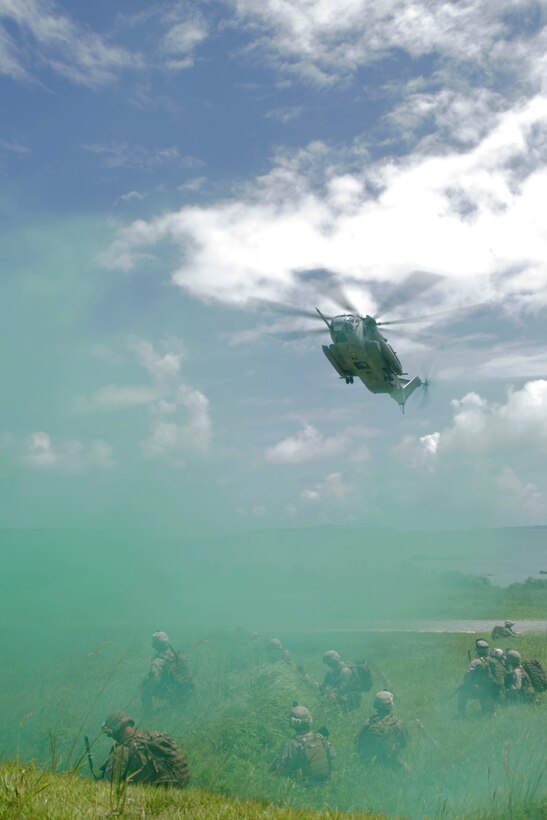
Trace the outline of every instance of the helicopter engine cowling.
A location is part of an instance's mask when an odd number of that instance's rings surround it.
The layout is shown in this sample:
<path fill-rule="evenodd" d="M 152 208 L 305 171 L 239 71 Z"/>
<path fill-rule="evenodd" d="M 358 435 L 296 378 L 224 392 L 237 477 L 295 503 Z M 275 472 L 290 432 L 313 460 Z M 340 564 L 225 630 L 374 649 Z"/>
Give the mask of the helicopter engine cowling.
<path fill-rule="evenodd" d="M 383 356 L 379 341 L 369 339 L 364 341 L 364 345 L 366 352 L 366 357 L 374 368 L 382 368 L 383 364 Z"/>
<path fill-rule="evenodd" d="M 380 340 L 379 344 L 382 352 L 383 357 L 389 365 L 392 372 L 400 376 L 403 373 L 402 366 L 395 352 L 387 342 Z"/>

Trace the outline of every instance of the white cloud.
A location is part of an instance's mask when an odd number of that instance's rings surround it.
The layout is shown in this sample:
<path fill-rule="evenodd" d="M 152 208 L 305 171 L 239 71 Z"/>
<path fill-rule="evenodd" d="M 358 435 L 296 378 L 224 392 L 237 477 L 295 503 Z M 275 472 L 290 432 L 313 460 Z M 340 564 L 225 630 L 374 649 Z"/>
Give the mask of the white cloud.
<path fill-rule="evenodd" d="M 426 467 L 432 470 L 438 462 L 448 456 L 455 455 L 459 460 L 465 452 L 474 458 L 490 454 L 498 456 L 509 451 L 517 455 L 523 452 L 540 456 L 547 451 L 547 380 L 528 381 L 521 390 L 510 389 L 505 403 L 489 402 L 473 391 L 461 399 L 451 401 L 454 412 L 452 424 L 446 429 L 420 437 L 406 435 L 394 449 L 395 454 L 414 467 Z"/>
<path fill-rule="evenodd" d="M 497 486 L 501 492 L 504 504 L 513 507 L 518 511 L 525 516 L 530 515 L 542 515 L 546 512 L 541 492 L 535 484 L 522 482 L 520 478 L 511 467 L 505 466 L 500 472 L 496 479 Z"/>
<path fill-rule="evenodd" d="M 472 347 L 463 352 L 459 344 L 456 363 L 443 366 L 442 379 L 447 381 L 467 379 L 471 371 L 476 381 L 482 383 L 487 380 L 500 379 L 505 381 L 513 379 L 532 379 L 543 376 L 547 371 L 547 351 L 543 349 L 538 349 L 537 344 L 528 344 L 503 342 L 492 346 L 487 349 L 480 347 Z"/>
<path fill-rule="evenodd" d="M 293 120 L 301 115 L 304 110 L 302 106 L 287 106 L 273 109 L 265 115 L 266 119 L 271 119 L 276 120 L 284 124 Z"/>
<path fill-rule="evenodd" d="M 231 0 L 241 21 L 259 29 L 253 46 L 263 59 L 269 56 L 271 63 L 279 69 L 296 73 L 314 83 L 325 84 L 355 73 L 359 67 L 380 60 L 393 51 L 402 51 L 414 59 L 430 54 L 440 61 L 454 63 L 453 72 L 460 68 L 461 83 L 465 75 L 460 66 L 466 65 L 475 82 L 480 81 L 482 71 L 486 82 L 495 80 L 495 66 L 504 66 L 507 71 L 530 74 L 531 53 L 541 58 L 544 52 L 542 29 L 539 21 L 536 29 L 519 36 L 508 20 L 509 13 L 518 18 L 520 11 L 512 0 L 451 0 L 441 3 L 432 3 L 425 0 L 347 0 L 335 4 L 329 0 L 292 0 L 286 3 L 275 0 Z M 522 15 L 526 15 L 526 7 L 523 3 Z"/>
<path fill-rule="evenodd" d="M 144 199 L 147 195 L 134 190 L 133 190 L 121 195 L 115 200 L 114 205 L 123 202 L 140 201 Z"/>
<path fill-rule="evenodd" d="M 182 341 L 174 338 L 167 340 L 163 343 L 163 347 L 168 349 L 163 353 L 158 353 L 154 347 L 149 341 L 135 337 L 131 337 L 128 342 L 128 347 L 136 356 L 140 364 L 147 370 L 150 375 L 159 380 L 172 379 L 176 377 L 180 374 L 182 358 L 184 354 Z"/>
<path fill-rule="evenodd" d="M 145 408 L 149 421 L 149 435 L 140 444 L 142 452 L 149 458 L 162 458 L 181 466 L 187 456 L 204 456 L 209 452 L 213 431 L 208 399 L 203 392 L 181 380 L 181 366 L 184 355 L 183 341 L 174 337 L 164 339 L 156 346 L 146 339 L 131 336 L 126 342 L 128 350 L 134 355 L 138 363 L 151 377 L 152 385 L 107 385 L 95 391 L 88 397 L 79 397 L 73 407 L 78 412 L 105 411 L 121 411 L 133 408 Z M 52 458 L 54 454 L 48 437 L 36 440 L 35 460 Z M 109 350 L 100 347 L 93 352 L 110 362 L 119 363 Z"/>
<path fill-rule="evenodd" d="M 279 155 L 272 172 L 258 179 L 240 198 L 204 207 L 187 207 L 149 221 L 139 220 L 122 230 L 109 252 L 110 263 L 131 270 L 143 250 L 167 240 L 180 248 L 180 265 L 173 273 L 174 282 L 201 298 L 239 305 L 253 298 L 285 300 L 295 298 L 300 287 L 297 272 L 326 267 L 354 286 L 363 310 L 374 310 L 375 303 L 364 282 L 374 279 L 395 281 L 411 270 L 430 270 L 447 276 L 446 285 L 437 292 L 442 301 L 436 308 L 450 307 L 464 299 L 478 300 L 510 297 L 523 305 L 532 293 L 536 305 L 547 302 L 547 228 L 543 217 L 543 193 L 547 183 L 547 168 L 542 151 L 537 148 L 547 133 L 547 99 L 538 96 L 524 106 L 505 112 L 476 147 L 439 156 L 414 156 L 396 161 L 371 163 L 356 145 L 351 172 L 337 164 L 326 146 L 315 143 L 293 155 Z"/>
<path fill-rule="evenodd" d="M 114 142 L 108 144 L 94 143 L 81 145 L 85 151 L 100 156 L 102 165 L 108 168 L 126 168 L 150 172 L 173 164 L 182 168 L 194 168 L 200 166 L 201 162 L 193 157 L 181 155 L 177 146 L 170 146 L 152 149 L 139 145 L 130 145 L 124 142 Z M 125 198 L 143 198 L 136 191 L 130 195 L 125 195 Z"/>
<path fill-rule="evenodd" d="M 266 458 L 273 463 L 282 464 L 298 464 L 330 458 L 340 454 L 347 447 L 348 441 L 346 435 L 336 435 L 330 438 L 324 437 L 312 424 L 305 424 L 296 436 L 289 437 L 266 449 L 265 454 Z"/>
<path fill-rule="evenodd" d="M 78 440 L 60 440 L 54 443 L 46 432 L 35 432 L 28 437 L 23 452 L 23 461 L 31 467 L 38 469 L 49 469 L 58 471 L 62 473 L 82 473 L 91 468 L 108 469 L 112 468 L 115 463 L 110 445 L 104 441 L 98 440 L 85 444 Z"/>
<path fill-rule="evenodd" d="M 26 146 L 17 140 L 6 140 L 0 139 L 0 150 L 8 151 L 11 153 L 19 154 L 21 155 L 30 153 L 30 149 Z"/>
<path fill-rule="evenodd" d="M 319 482 L 311 489 L 304 490 L 301 495 L 301 499 L 307 502 L 316 503 L 321 501 L 332 500 L 339 501 L 346 498 L 352 491 L 352 487 L 348 484 L 344 482 L 342 473 L 338 472 L 334 472 L 327 475 L 323 481 Z"/>
<path fill-rule="evenodd" d="M 46 0 L 0 0 L 0 72 L 7 74 L 13 78 L 27 81 L 31 79 L 31 68 L 37 60 L 47 65 L 54 72 L 65 77 L 73 83 L 96 88 L 112 83 L 123 69 L 137 68 L 143 63 L 140 55 L 111 44 L 105 37 L 77 25 L 70 17 L 59 12 L 54 3 Z M 10 25 L 9 32 L 2 22 L 7 20 Z"/>
<path fill-rule="evenodd" d="M 207 29 L 203 21 L 193 21 L 179 22 L 172 25 L 164 36 L 161 50 L 167 56 L 166 67 L 171 70 L 183 70 L 192 67 L 195 61 L 194 51 L 207 37 Z"/>
<path fill-rule="evenodd" d="M 153 410 L 152 428 L 150 436 L 143 444 L 143 452 L 149 457 L 163 457 L 176 464 L 183 464 L 187 454 L 207 454 L 212 438 L 212 424 L 210 416 L 208 399 L 201 391 L 186 385 L 180 385 L 172 402 L 159 403 Z"/>

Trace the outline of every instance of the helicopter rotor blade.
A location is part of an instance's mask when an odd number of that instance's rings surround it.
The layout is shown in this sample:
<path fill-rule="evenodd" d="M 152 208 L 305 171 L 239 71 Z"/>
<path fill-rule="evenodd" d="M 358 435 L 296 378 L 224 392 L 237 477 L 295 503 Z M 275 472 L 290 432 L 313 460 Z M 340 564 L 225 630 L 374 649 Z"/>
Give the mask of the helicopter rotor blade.
<path fill-rule="evenodd" d="M 258 299 L 248 300 L 247 305 L 254 309 L 286 315 L 317 319 L 321 318 L 316 311 L 303 309 L 268 300 Z M 333 317 L 325 317 L 329 319 Z"/>
<path fill-rule="evenodd" d="M 459 313 L 466 313 L 478 309 L 483 308 L 489 304 L 484 302 L 482 303 L 472 304 L 446 310 L 418 317 L 413 317 L 382 322 L 376 322 L 377 326 L 382 326 L 406 324 L 419 322 L 439 317 L 440 316 Z"/>
<path fill-rule="evenodd" d="M 430 404 L 431 398 L 430 388 L 431 386 L 431 381 L 428 376 L 424 379 L 426 380 L 422 380 L 421 391 L 419 398 L 419 405 L 420 409 L 424 408 Z"/>
<path fill-rule="evenodd" d="M 319 335 L 327 332 L 326 328 L 320 327 L 315 328 L 311 328 L 298 331 L 276 332 L 272 333 L 271 335 L 284 341 L 292 341 Z"/>
<path fill-rule="evenodd" d="M 300 280 L 307 285 L 310 285 L 323 296 L 331 301 L 345 312 L 354 315 L 360 316 L 361 313 L 358 307 L 354 304 L 345 291 L 339 279 L 334 273 L 327 269 L 314 269 L 307 271 L 300 271 L 298 275 Z"/>
<path fill-rule="evenodd" d="M 439 274 L 418 270 L 410 273 L 398 285 L 394 285 L 391 290 L 383 300 L 378 307 L 377 313 L 375 318 L 380 318 L 381 316 L 394 310 L 402 304 L 412 300 L 425 291 L 435 286 L 441 280 L 446 278 Z"/>

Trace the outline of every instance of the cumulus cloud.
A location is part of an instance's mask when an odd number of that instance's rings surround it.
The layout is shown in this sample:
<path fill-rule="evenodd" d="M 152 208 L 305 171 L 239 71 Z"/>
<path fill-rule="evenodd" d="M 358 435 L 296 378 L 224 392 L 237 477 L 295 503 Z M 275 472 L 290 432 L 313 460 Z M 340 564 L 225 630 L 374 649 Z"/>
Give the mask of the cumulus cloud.
<path fill-rule="evenodd" d="M 186 456 L 205 456 L 209 451 L 213 435 L 213 428 L 208 399 L 202 391 L 188 384 L 182 379 L 181 367 L 184 356 L 184 346 L 181 339 L 174 337 L 163 339 L 156 345 L 144 338 L 131 337 L 126 340 L 127 349 L 150 377 L 151 384 L 108 385 L 94 391 L 89 397 L 81 396 L 74 402 L 74 411 L 79 412 L 119 412 L 134 408 L 146 411 L 145 422 L 148 426 L 148 435 L 140 443 L 141 452 L 148 458 L 162 458 L 179 466 L 184 464 Z M 34 461 L 42 457 L 46 462 L 52 455 L 51 441 L 47 438 L 35 441 Z M 93 351 L 111 364 L 119 364 L 120 360 L 109 350 L 100 348 Z"/>
<path fill-rule="evenodd" d="M 352 487 L 344 481 L 342 473 L 338 472 L 334 472 L 327 475 L 325 479 L 319 482 L 309 489 L 304 490 L 301 495 L 301 499 L 306 502 L 315 503 L 328 500 L 340 500 L 346 498 L 352 491 Z"/>
<path fill-rule="evenodd" d="M 78 440 L 59 440 L 54 443 L 49 435 L 44 432 L 34 432 L 28 438 L 23 449 L 23 461 L 32 468 L 44 470 L 55 470 L 62 473 L 82 473 L 92 468 L 109 469 L 115 465 L 111 446 L 106 442 L 98 440 L 85 444 Z"/>
<path fill-rule="evenodd" d="M 534 483 L 524 483 L 511 467 L 505 466 L 499 473 L 496 478 L 496 482 L 501 494 L 504 503 L 514 508 L 525 515 L 544 515 L 545 509 L 542 494 L 538 488 Z"/>
<path fill-rule="evenodd" d="M 153 409 L 152 427 L 150 436 L 142 445 L 144 453 L 149 457 L 164 457 L 175 464 L 183 464 L 186 456 L 190 454 L 203 454 L 208 452 L 212 437 L 212 424 L 210 416 L 208 398 L 199 390 L 182 384 L 171 401 L 159 403 Z"/>
<path fill-rule="evenodd" d="M 266 449 L 265 456 L 270 462 L 280 464 L 297 464 L 334 457 L 342 452 L 347 444 L 346 438 L 340 435 L 336 435 L 330 438 L 324 436 L 312 424 L 305 424 L 295 436 L 291 436 Z"/>
<path fill-rule="evenodd" d="M 150 418 L 150 434 L 141 444 L 142 452 L 149 458 L 164 458 L 174 464 L 183 465 L 187 456 L 204 455 L 209 451 L 213 430 L 208 399 L 202 391 L 181 381 L 181 365 L 184 354 L 184 346 L 181 340 L 176 338 L 167 339 L 162 342 L 160 352 L 149 340 L 133 337 L 128 340 L 129 350 L 135 355 L 139 363 L 153 378 L 154 385 L 147 394 L 137 394 L 148 407 Z M 144 401 L 148 395 L 150 402 Z"/>
<path fill-rule="evenodd" d="M 151 376 L 158 380 L 171 379 L 177 377 L 180 373 L 182 359 L 184 354 L 183 349 L 183 342 L 179 339 L 170 339 L 165 341 L 162 346 L 167 349 L 162 353 L 158 353 L 152 343 L 147 340 L 136 337 L 131 337 L 128 342 L 128 347 L 136 356 L 141 366 L 145 368 Z"/>
<path fill-rule="evenodd" d="M 396 454 L 412 466 L 417 467 L 425 466 L 432 469 L 438 461 L 451 454 L 457 454 L 459 458 L 466 452 L 474 455 L 502 454 L 509 450 L 539 454 L 547 451 L 547 380 L 540 379 L 526 383 L 521 390 L 509 390 L 505 403 L 490 402 L 475 392 L 468 393 L 463 398 L 451 401 L 454 413 L 452 424 L 445 429 L 419 437 L 407 435 L 394 449 Z"/>
<path fill-rule="evenodd" d="M 415 155 L 396 161 L 370 163 L 356 145 L 351 172 L 335 162 L 326 145 L 315 143 L 292 155 L 280 154 L 271 172 L 255 181 L 240 198 L 201 207 L 187 207 L 149 221 L 137 220 L 122 230 L 108 252 L 108 262 L 128 270 L 137 265 L 140 254 L 165 241 L 180 248 L 180 264 L 173 272 L 173 281 L 197 296 L 240 305 L 251 299 L 297 299 L 303 284 L 299 272 L 327 267 L 353 288 L 363 311 L 374 311 L 375 301 L 367 282 L 397 280 L 410 270 L 434 271 L 446 276 L 446 285 L 438 291 L 438 308 L 450 307 L 466 299 L 510 297 L 525 306 L 527 297 L 533 293 L 536 307 L 547 301 L 547 230 L 542 215 L 543 192 L 547 181 L 547 166 L 538 147 L 547 134 L 547 99 L 538 97 L 499 116 L 495 125 L 475 147 L 438 156 Z"/>

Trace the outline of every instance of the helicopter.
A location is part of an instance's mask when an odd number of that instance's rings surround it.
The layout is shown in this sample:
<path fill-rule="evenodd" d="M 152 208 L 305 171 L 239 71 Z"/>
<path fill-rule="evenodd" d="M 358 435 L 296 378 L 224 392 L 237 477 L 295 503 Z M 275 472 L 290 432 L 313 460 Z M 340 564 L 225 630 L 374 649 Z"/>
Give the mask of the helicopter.
<path fill-rule="evenodd" d="M 332 340 L 332 344 L 322 346 L 322 351 L 341 379 L 345 379 L 346 384 L 353 384 L 355 377 L 359 378 L 368 390 L 375 394 L 386 393 L 397 402 L 404 412 L 406 401 L 420 387 L 427 389 L 429 385 L 429 379 L 422 380 L 418 375 L 408 380 L 396 352 L 379 330 L 381 326 L 393 324 L 397 322 L 379 322 L 370 315 L 362 316 L 350 313 L 328 318 L 316 307 L 318 314 L 328 327 Z"/>
<path fill-rule="evenodd" d="M 409 379 L 395 351 L 381 331 L 381 327 L 428 320 L 453 311 L 443 311 L 425 316 L 397 319 L 390 321 L 379 321 L 379 316 L 362 315 L 341 289 L 328 271 L 322 269 L 309 272 L 315 285 L 320 284 L 327 296 L 346 312 L 333 316 L 327 316 L 316 306 L 315 312 L 264 300 L 255 300 L 254 304 L 260 308 L 297 316 L 320 319 L 326 324 L 332 340 L 331 344 L 322 346 L 323 353 L 340 377 L 350 386 L 358 378 L 371 393 L 378 394 L 387 394 L 399 405 L 404 413 L 407 400 L 419 388 L 427 392 L 430 384 L 429 378 L 422 379 L 418 376 Z M 436 285 L 443 277 L 439 275 L 421 271 L 414 271 L 405 277 L 385 300 L 379 311 L 381 315 L 414 298 L 424 291 Z M 318 332 L 312 329 L 300 331 L 294 331 L 278 335 L 287 340 Z"/>

